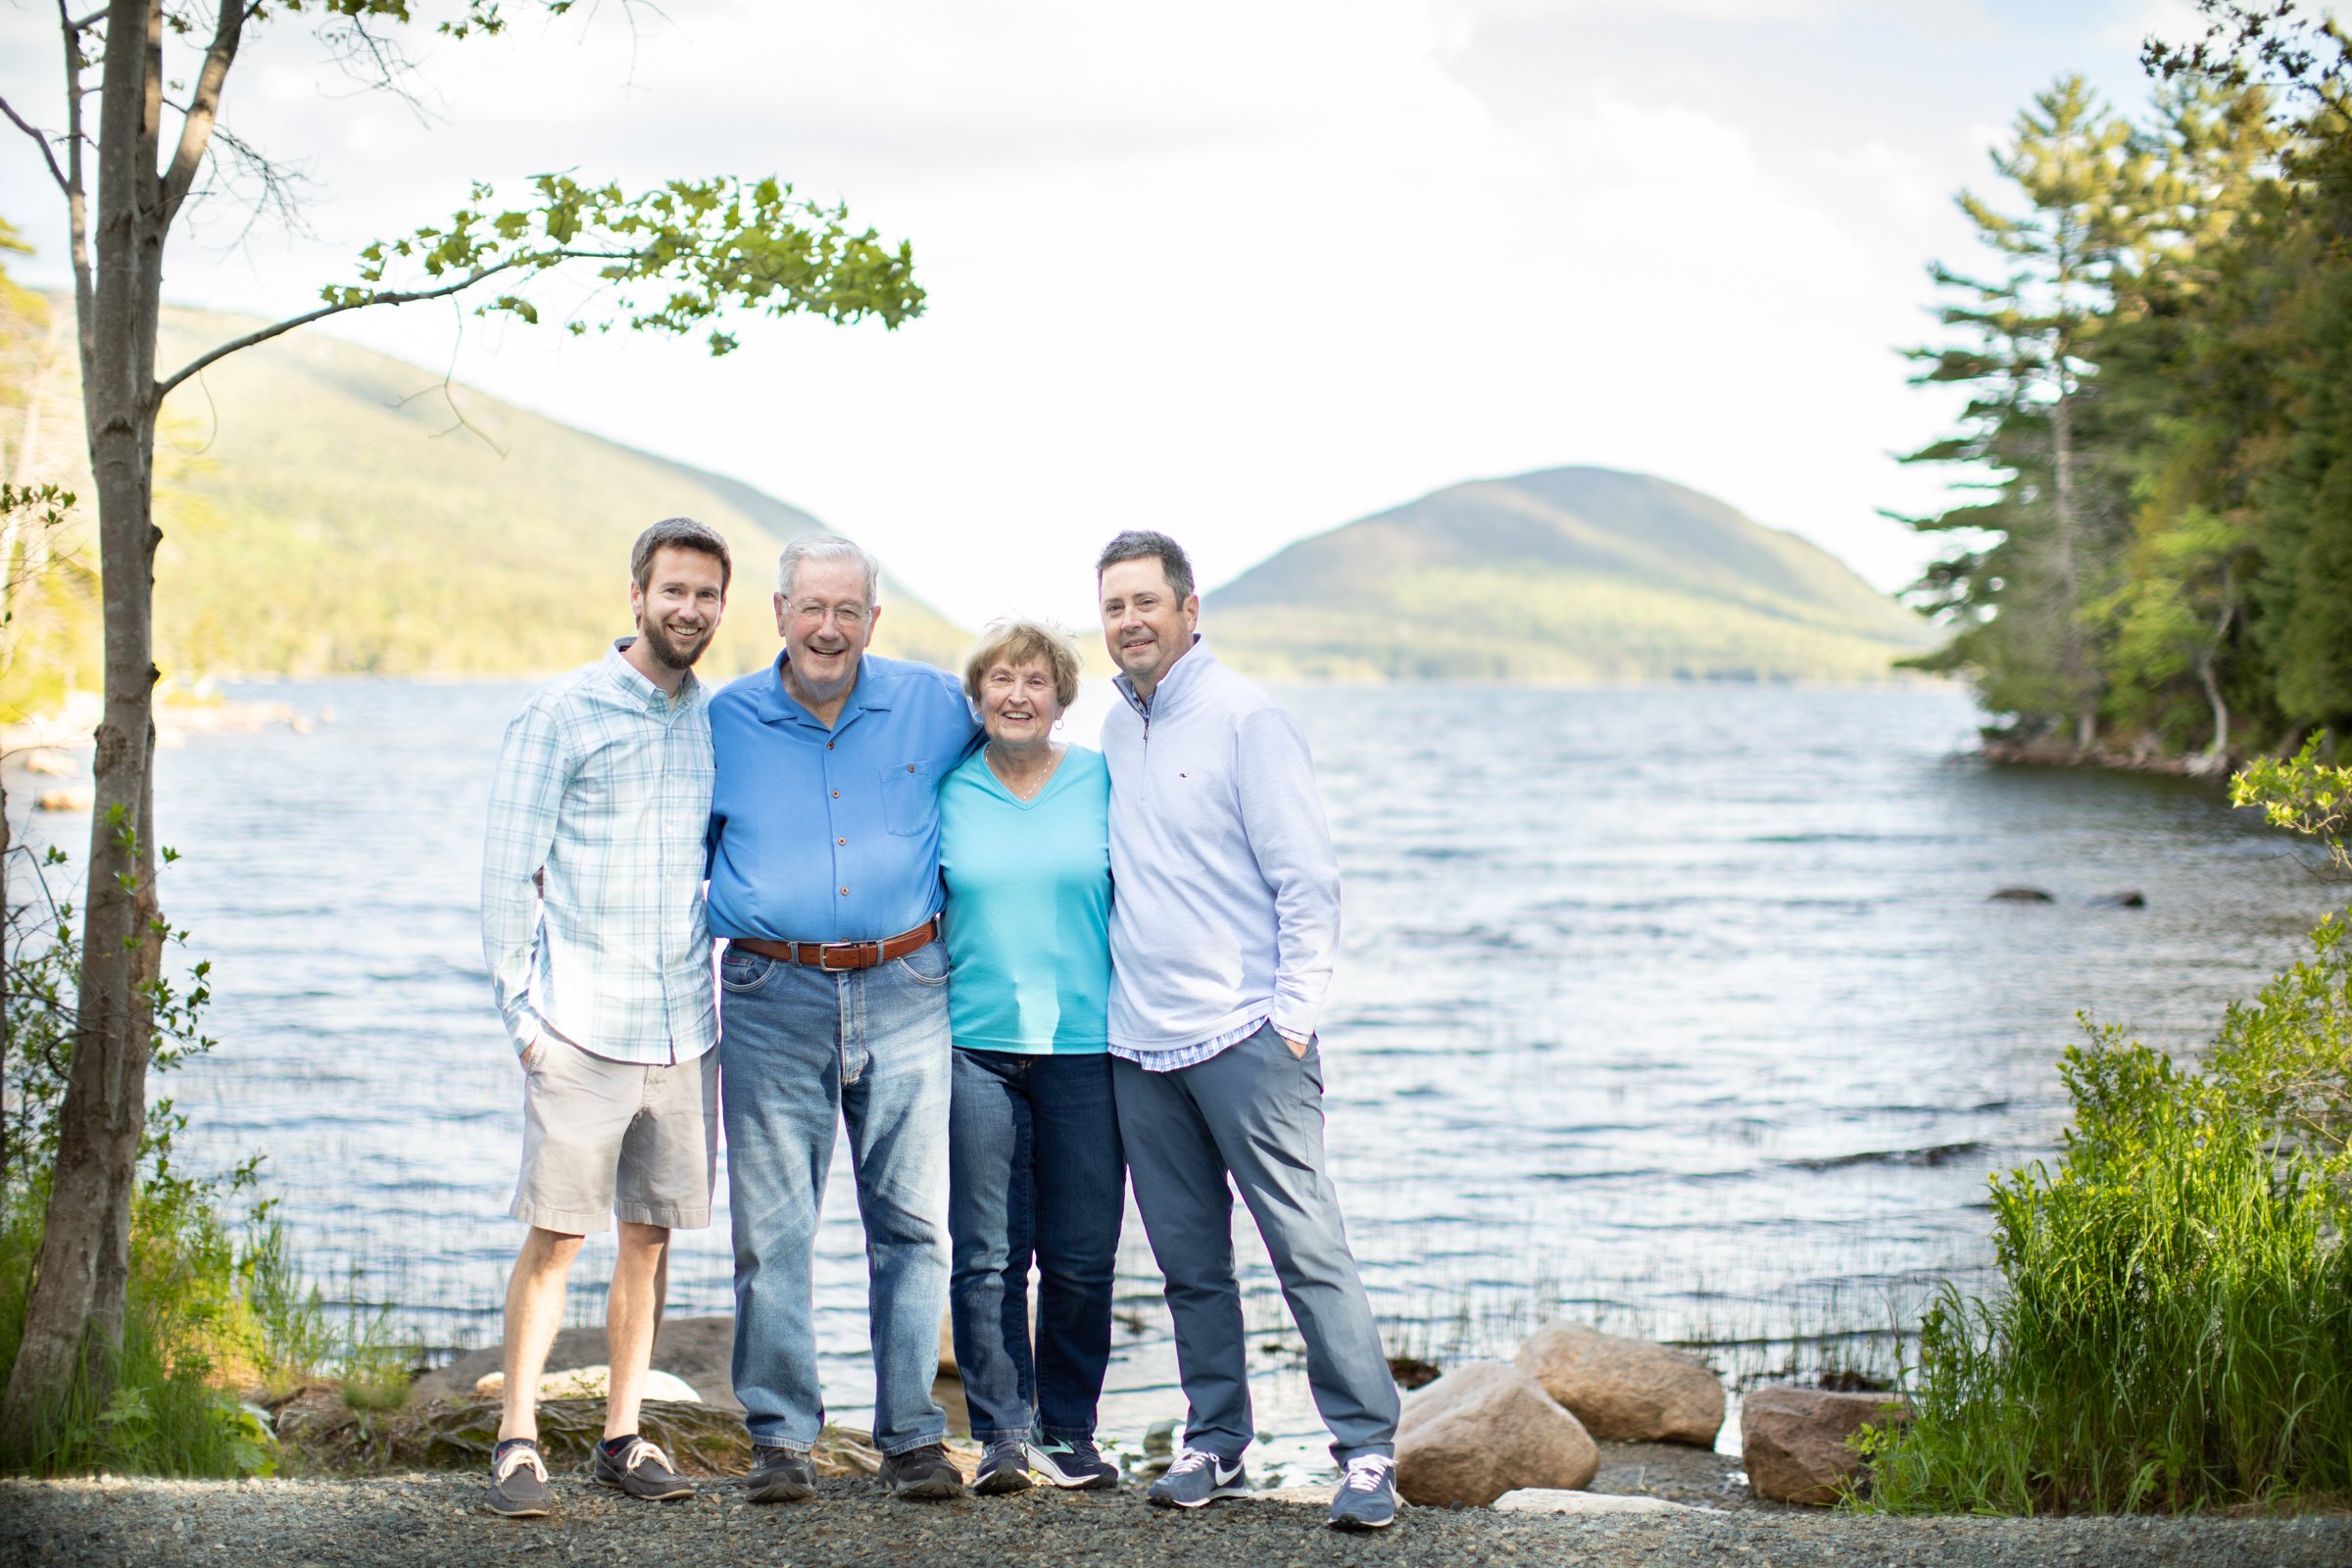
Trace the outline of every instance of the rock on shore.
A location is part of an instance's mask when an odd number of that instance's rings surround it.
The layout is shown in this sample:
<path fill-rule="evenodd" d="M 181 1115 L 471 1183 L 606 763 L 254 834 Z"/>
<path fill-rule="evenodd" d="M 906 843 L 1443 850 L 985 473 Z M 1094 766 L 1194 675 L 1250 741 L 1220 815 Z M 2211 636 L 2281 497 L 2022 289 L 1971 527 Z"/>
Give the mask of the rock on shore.
<path fill-rule="evenodd" d="M 733 1318 L 726 1316 L 663 1318 L 652 1355 L 652 1369 L 682 1380 L 709 1405 L 737 1412 L 743 1407 L 734 1396 L 731 1375 Z M 503 1371 L 503 1346 L 494 1343 L 419 1379 L 413 1393 L 416 1400 L 473 1397 L 483 1377 Z M 607 1364 L 610 1355 L 603 1327 L 576 1327 L 560 1330 L 544 1367 L 549 1375 Z"/>
<path fill-rule="evenodd" d="M 1506 1493 L 1525 1488 L 1576 1490 L 1589 1485 L 1598 1466 L 1598 1449 L 1581 1423 L 1512 1362 L 1485 1361 L 1459 1366 L 1406 1397 L 1397 1436 L 1396 1478 L 1399 1494 L 1413 1504 L 1484 1506 Z"/>
<path fill-rule="evenodd" d="M 1741 1415 L 1742 1453 L 1751 1489 L 1761 1497 L 1821 1506 L 1836 1502 L 1852 1486 L 1862 1470 L 1862 1458 L 1847 1446 L 1848 1437 L 1864 1424 L 1882 1425 L 1907 1417 L 1907 1405 L 1897 1396 L 1885 1394 L 1856 1394 L 1775 1385 L 1754 1391 L 1743 1399 Z"/>
<path fill-rule="evenodd" d="M 1515 1363 L 1535 1379 L 1551 1397 L 1574 1414 L 1595 1439 L 1632 1442 L 1670 1442 L 1711 1447 L 1724 1419 L 1727 1399 L 1715 1374 L 1694 1356 L 1669 1347 L 1604 1334 L 1585 1324 L 1560 1320 L 1537 1330 L 1519 1348 Z"/>

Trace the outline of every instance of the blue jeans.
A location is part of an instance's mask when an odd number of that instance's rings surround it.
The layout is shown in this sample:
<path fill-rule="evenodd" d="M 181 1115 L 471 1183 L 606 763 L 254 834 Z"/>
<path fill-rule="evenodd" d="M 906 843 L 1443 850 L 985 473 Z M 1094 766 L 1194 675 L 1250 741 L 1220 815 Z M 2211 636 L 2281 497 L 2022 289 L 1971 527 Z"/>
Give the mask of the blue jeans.
<path fill-rule="evenodd" d="M 1026 1438 L 1033 1428 L 1062 1441 L 1092 1438 L 1108 1358 L 1115 1261 L 1124 1209 L 1124 1164 L 1107 1054 L 1030 1054 L 958 1049 L 954 1053 L 950 1223 L 953 1245 L 951 1302 L 955 1343 L 974 1439 L 983 1443 Z M 1040 1276 L 1034 1356 L 1027 1288 L 1033 1258 Z"/>
<path fill-rule="evenodd" d="M 931 1396 L 949 1267 L 944 1227 L 951 1057 L 946 949 L 936 941 L 906 956 L 862 970 L 831 972 L 729 949 L 720 961 L 720 1067 L 735 1264 L 736 1324 L 732 1376 L 754 1443 L 806 1452 L 824 1425 L 812 1318 L 812 1250 L 838 1118 L 847 1124 L 868 1261 L 870 1340 L 875 1370 L 874 1442 L 886 1455 L 944 1441 L 945 1413 Z"/>
<path fill-rule="evenodd" d="M 1182 1382 L 1189 1404 L 1184 1443 L 1231 1461 L 1239 1459 L 1254 1435 L 1246 1360 L 1246 1333 L 1231 1238 L 1231 1189 L 1238 1189 L 1258 1228 L 1304 1344 L 1309 1390 L 1333 1437 L 1331 1453 L 1343 1465 L 1363 1454 L 1393 1455 L 1400 1401 L 1346 1235 L 1336 1193 L 1324 1169 L 1321 1057 L 1314 1045 L 1299 1058 L 1269 1025 L 1204 1062 L 1162 1074 L 1114 1057 L 1117 1110 L 1141 1216 L 1165 1282 Z"/>

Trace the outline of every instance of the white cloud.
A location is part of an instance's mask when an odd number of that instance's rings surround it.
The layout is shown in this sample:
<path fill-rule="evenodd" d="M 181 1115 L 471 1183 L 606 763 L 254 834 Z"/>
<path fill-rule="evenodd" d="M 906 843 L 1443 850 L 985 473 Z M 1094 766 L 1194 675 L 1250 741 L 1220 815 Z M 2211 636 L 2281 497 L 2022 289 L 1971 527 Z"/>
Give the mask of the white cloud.
<path fill-rule="evenodd" d="M 472 321 L 454 351 L 459 375 L 575 422 L 750 479 L 874 542 L 914 585 L 968 621 L 1013 607 L 1083 613 L 1092 548 L 1115 526 L 1155 522 L 1187 536 L 1213 583 L 1292 539 L 1462 477 L 1580 461 L 1650 469 L 1718 493 L 1767 522 L 1805 530 L 1889 584 L 1911 574 L 1923 546 L 1874 515 L 1878 505 L 1926 506 L 1934 482 L 1885 460 L 1933 433 L 1939 406 L 1906 390 L 1892 349 L 1925 331 L 1923 262 L 1966 246 L 1948 195 L 1983 174 L 1982 136 L 2083 46 L 2080 34 L 1987 21 L 1984 9 L 1836 0 L 1678 0 L 1638 10 L 1519 0 L 1197 0 L 1182 6 L 1054 0 L 681 0 L 632 32 L 612 16 L 529 23 L 502 41 L 425 46 L 431 123 L 385 97 L 353 97 L 300 26 L 271 28 L 233 83 L 229 122 L 270 151 L 310 160 L 327 197 L 309 214 L 316 235 L 173 254 L 173 297 L 257 310 L 297 309 L 368 240 L 445 214 L 477 175 L 508 184 L 548 167 L 640 181 L 678 172 L 777 171 L 915 247 L 931 310 L 902 332 L 751 323 L 742 354 L 714 363 L 689 343 L 588 340 Z M 0 92 L 49 104 L 39 13 L 0 11 Z M 438 367 L 452 359 L 454 316 L 347 318 L 342 330 Z M 50 240 L 53 203 L 23 159 L 0 162 L 0 211 Z"/>

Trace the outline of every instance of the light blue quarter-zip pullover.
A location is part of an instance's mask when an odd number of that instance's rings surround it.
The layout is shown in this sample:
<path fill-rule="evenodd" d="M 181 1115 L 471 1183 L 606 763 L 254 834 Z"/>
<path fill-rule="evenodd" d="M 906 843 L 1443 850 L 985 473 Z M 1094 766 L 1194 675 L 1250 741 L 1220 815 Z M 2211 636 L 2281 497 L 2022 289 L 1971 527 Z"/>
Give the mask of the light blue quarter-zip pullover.
<path fill-rule="evenodd" d="M 1116 682 L 1125 700 L 1105 719 L 1101 741 L 1111 773 L 1110 857 L 1116 895 L 1109 919 L 1113 969 L 1108 1031 L 1113 1049 L 1141 1054 L 1189 1050 L 1269 1018 L 1278 1032 L 1303 1042 L 1314 1035 L 1339 942 L 1339 875 L 1304 736 L 1296 721 L 1257 685 L 1221 665 L 1198 636 L 1145 704 L 1124 674 Z"/>

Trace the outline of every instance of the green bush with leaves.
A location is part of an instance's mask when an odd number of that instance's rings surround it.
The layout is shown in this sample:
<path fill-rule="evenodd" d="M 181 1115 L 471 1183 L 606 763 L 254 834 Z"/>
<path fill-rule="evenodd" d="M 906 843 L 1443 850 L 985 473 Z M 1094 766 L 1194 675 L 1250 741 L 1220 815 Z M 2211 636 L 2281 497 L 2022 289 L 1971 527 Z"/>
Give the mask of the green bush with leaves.
<path fill-rule="evenodd" d="M 1911 1424 L 1868 1434 L 1873 1506 L 1898 1511 L 2045 1512 L 2343 1505 L 2352 1501 L 2352 922 L 2338 913 L 2312 933 L 2310 956 L 2276 976 L 2253 1002 L 2229 1007 L 2214 1045 L 2193 1070 L 2110 1029 L 2068 1051 L 2060 1071 L 2076 1111 L 2054 1172 L 2038 1162 L 1993 1181 L 1995 1253 L 2006 1291 L 1986 1300 L 1946 1290 L 1922 1326 Z M 2238 804 L 2263 806 L 2274 822 L 2321 838 L 2341 866 L 2347 775 L 2308 748 L 2295 760 L 2252 765 L 2234 783 Z"/>
<path fill-rule="evenodd" d="M 2352 870 L 2352 858 L 2343 842 L 2348 817 L 2352 817 L 2352 766 L 2336 765 L 2327 759 L 2334 738 L 2326 732 L 2312 735 L 2293 759 L 2253 759 L 2231 781 L 2232 805 L 2260 808 L 2272 825 L 2320 839 L 2328 847 L 2338 869 Z"/>

